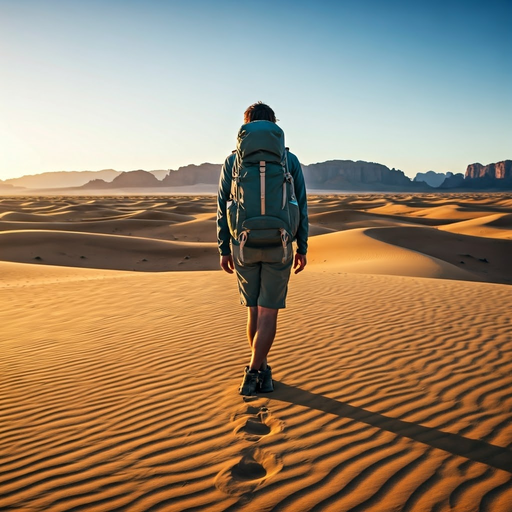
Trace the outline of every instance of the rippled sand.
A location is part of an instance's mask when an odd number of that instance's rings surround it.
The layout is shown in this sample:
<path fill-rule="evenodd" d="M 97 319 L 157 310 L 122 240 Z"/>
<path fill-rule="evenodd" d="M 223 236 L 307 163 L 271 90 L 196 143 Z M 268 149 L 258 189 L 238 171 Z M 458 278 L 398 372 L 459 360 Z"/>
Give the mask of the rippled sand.
<path fill-rule="evenodd" d="M 0 198 L 0 351 L 0 510 L 5 511 L 183 511 L 187 510 L 372 511 L 509 511 L 512 500 L 512 365 L 511 292 L 512 198 L 510 194 L 392 195 L 311 196 L 310 201 L 311 236 L 308 268 L 291 279 L 288 308 L 280 314 L 278 337 L 270 354 L 277 386 L 273 394 L 242 398 L 236 391 L 249 354 L 245 334 L 245 309 L 239 305 L 234 277 L 218 271 L 215 225 L 215 201 L 211 196 L 181 197 Z"/>

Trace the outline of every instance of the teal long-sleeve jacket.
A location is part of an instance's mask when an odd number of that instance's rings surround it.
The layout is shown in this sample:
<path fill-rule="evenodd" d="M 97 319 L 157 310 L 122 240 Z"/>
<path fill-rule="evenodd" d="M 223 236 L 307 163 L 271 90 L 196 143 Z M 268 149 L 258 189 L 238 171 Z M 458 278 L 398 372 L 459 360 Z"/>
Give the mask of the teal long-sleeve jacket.
<path fill-rule="evenodd" d="M 227 203 L 230 199 L 232 176 L 232 170 L 235 157 L 234 153 L 226 158 L 221 171 L 217 201 L 217 236 L 220 255 L 227 255 L 231 254 L 231 249 L 230 245 L 231 237 L 229 230 L 226 213 Z M 306 255 L 308 246 L 308 232 L 309 226 L 308 221 L 307 198 L 304 178 L 301 166 L 297 157 L 288 151 L 288 169 L 294 180 L 296 198 L 299 205 L 300 221 L 296 238 L 297 244 L 297 251 L 299 254 Z"/>

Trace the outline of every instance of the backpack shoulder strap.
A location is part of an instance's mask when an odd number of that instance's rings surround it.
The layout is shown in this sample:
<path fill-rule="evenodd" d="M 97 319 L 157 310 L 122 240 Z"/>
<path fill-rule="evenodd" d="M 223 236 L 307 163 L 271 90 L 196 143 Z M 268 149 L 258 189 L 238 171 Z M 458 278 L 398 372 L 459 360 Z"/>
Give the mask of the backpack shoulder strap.
<path fill-rule="evenodd" d="M 283 200 L 283 208 L 285 207 L 285 203 L 286 197 L 284 192 L 286 185 L 287 181 L 290 185 L 290 199 L 295 202 L 296 200 L 294 181 L 293 177 L 289 170 L 288 162 L 288 158 L 289 148 L 286 146 L 285 150 L 283 170 L 284 174 Z"/>
<path fill-rule="evenodd" d="M 238 202 L 238 189 L 239 189 L 238 185 L 240 178 L 240 169 L 241 167 L 239 154 L 237 150 L 233 150 L 232 152 L 235 156 L 233 161 L 232 170 L 232 177 L 230 197 L 232 201 Z"/>

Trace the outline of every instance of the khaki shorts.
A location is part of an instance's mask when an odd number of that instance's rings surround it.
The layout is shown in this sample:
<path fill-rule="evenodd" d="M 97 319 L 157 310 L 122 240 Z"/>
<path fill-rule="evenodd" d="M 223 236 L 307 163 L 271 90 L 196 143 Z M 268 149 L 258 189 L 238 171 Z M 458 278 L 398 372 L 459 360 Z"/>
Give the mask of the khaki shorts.
<path fill-rule="evenodd" d="M 240 262 L 240 250 L 239 246 L 232 244 L 233 257 L 240 295 L 241 304 L 250 307 L 260 306 L 275 309 L 281 309 L 286 307 L 286 298 L 293 258 L 292 245 L 289 246 L 287 259 L 283 264 L 283 247 L 263 248 L 265 249 L 244 247 L 243 251 L 244 261 Z"/>

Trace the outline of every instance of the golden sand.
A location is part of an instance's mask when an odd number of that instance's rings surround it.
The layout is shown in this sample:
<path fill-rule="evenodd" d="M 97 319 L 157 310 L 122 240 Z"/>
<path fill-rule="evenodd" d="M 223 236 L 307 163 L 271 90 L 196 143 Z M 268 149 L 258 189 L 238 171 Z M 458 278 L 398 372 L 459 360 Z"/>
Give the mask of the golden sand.
<path fill-rule="evenodd" d="M 238 305 L 235 278 L 218 270 L 213 197 L 1 198 L 0 203 L 1 384 L 0 389 L 0 511 L 183 511 L 187 510 L 372 511 L 509 511 L 512 500 L 512 333 L 511 324 L 512 298 L 512 197 L 504 194 L 430 195 L 360 195 L 310 197 L 311 232 L 309 264 L 304 272 L 291 278 L 288 308 L 280 314 L 278 335 L 270 356 L 276 382 L 275 393 L 243 398 L 236 392 L 249 352 L 245 336 L 245 309 Z"/>

